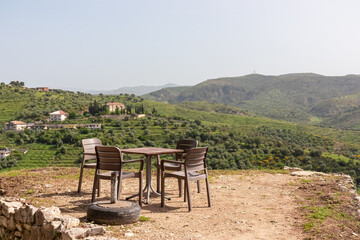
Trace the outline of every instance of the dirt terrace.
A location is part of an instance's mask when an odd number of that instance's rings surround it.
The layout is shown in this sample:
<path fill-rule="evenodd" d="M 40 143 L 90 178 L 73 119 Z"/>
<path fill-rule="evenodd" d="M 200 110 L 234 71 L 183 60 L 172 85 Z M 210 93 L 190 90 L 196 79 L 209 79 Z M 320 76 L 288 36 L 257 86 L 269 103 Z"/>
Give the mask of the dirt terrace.
<path fill-rule="evenodd" d="M 121 239 L 288 239 L 315 239 L 320 234 L 304 230 L 305 217 L 302 206 L 303 202 L 308 198 L 309 189 L 302 186 L 309 181 L 301 177 L 292 176 L 288 173 L 259 171 L 240 171 L 230 172 L 210 171 L 210 177 L 211 197 L 213 206 L 208 208 L 204 181 L 202 185 L 202 193 L 196 193 L 196 183 L 191 183 L 191 194 L 193 205 L 193 211 L 188 213 L 187 204 L 183 202 L 183 198 L 178 198 L 177 182 L 169 179 L 166 190 L 172 200 L 166 202 L 166 207 L 160 208 L 160 197 L 152 197 L 150 204 L 144 204 L 141 212 L 142 220 L 134 224 L 119 226 L 107 226 L 107 236 L 111 236 Z M 15 196 L 25 198 L 30 203 L 36 206 L 58 206 L 64 214 L 68 214 L 80 218 L 82 222 L 86 222 L 86 209 L 91 197 L 93 170 L 86 170 L 82 193 L 77 194 L 78 168 L 47 168 L 43 169 L 16 171 L 0 174 L 0 193 L 4 196 Z M 137 180 L 124 180 L 122 198 L 137 193 Z M 339 236 L 355 236 L 352 229 L 343 230 L 331 229 Z M 109 197 L 110 186 L 108 181 L 103 181 L 101 197 Z M 348 231 L 347 235 L 341 231 Z"/>

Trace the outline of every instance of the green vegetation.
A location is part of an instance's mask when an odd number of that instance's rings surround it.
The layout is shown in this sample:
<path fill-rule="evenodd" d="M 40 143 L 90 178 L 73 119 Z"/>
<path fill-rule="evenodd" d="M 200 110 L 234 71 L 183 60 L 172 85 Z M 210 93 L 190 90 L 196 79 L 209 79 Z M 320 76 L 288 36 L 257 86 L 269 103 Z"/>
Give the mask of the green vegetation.
<path fill-rule="evenodd" d="M 212 104 L 204 102 L 186 103 L 174 105 L 146 100 L 135 96 L 126 94 L 113 96 L 105 95 L 94 96 L 87 94 L 58 90 L 47 92 L 38 92 L 34 90 L 17 87 L 2 86 L 0 93 L 0 103 L 10 99 L 16 99 L 18 108 L 9 112 L 5 121 L 20 120 L 31 122 L 35 120 L 46 120 L 48 113 L 59 109 L 74 113 L 76 117 L 65 121 L 69 123 L 92 122 L 102 123 L 102 130 L 90 130 L 86 128 L 54 130 L 26 130 L 22 132 L 14 132 L 1 130 L 0 146 L 29 150 L 25 155 L 17 154 L 3 161 L 13 160 L 0 165 L 3 169 L 11 167 L 24 168 L 55 166 L 73 166 L 78 165 L 81 159 L 81 139 L 88 138 L 100 138 L 104 144 L 117 146 L 121 148 L 140 147 L 175 147 L 178 140 L 190 138 L 199 140 L 201 146 L 210 146 L 208 157 L 208 168 L 213 169 L 282 169 L 284 165 L 325 172 L 343 172 L 352 176 L 360 186 L 360 135 L 355 131 L 322 128 L 252 116 L 244 111 L 218 104 Z M 146 113 L 146 117 L 138 119 L 127 117 L 122 120 L 105 119 L 85 113 L 87 109 L 95 101 L 101 105 L 107 102 L 122 102 L 133 110 L 140 109 Z M 126 155 L 126 159 L 133 157 Z"/>
<path fill-rule="evenodd" d="M 145 216 L 140 216 L 139 220 L 142 222 L 150 221 L 149 220 L 150 218 Z"/>
<path fill-rule="evenodd" d="M 360 75 L 350 75 L 338 77 L 328 77 L 315 74 L 291 74 L 276 76 L 267 76 L 256 74 L 247 75 L 247 76 L 228 78 L 222 78 L 205 81 L 193 87 L 166 88 L 146 95 L 143 98 L 175 104 L 187 101 L 205 101 L 213 103 L 219 103 L 239 107 L 253 113 L 274 119 L 305 123 L 309 124 L 330 126 L 343 129 L 349 129 L 360 130 L 360 123 L 359 119 L 360 115 Z"/>

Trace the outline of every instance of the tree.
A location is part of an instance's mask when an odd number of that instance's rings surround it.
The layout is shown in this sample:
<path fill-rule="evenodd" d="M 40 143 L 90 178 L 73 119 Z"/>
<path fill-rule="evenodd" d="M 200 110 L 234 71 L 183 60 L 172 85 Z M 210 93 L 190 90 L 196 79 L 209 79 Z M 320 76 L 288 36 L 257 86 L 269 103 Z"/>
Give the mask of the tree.
<path fill-rule="evenodd" d="M 120 111 L 119 107 L 116 107 L 115 112 L 116 115 L 120 115 Z"/>
<path fill-rule="evenodd" d="M 76 117 L 76 113 L 74 112 L 70 112 L 69 115 L 69 119 L 75 119 Z"/>

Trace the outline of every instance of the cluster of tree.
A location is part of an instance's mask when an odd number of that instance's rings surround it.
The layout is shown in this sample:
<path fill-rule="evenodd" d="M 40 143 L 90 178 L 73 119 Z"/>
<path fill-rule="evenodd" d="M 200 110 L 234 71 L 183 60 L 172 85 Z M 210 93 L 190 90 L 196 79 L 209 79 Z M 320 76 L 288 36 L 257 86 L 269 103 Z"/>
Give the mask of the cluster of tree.
<path fill-rule="evenodd" d="M 13 86 L 20 87 L 24 87 L 25 86 L 24 82 L 20 81 L 12 81 L 9 83 Z"/>
<path fill-rule="evenodd" d="M 137 120 L 115 121 L 108 119 L 104 122 L 105 129 L 94 131 L 86 129 L 50 131 L 32 131 L 28 130 L 18 133 L 10 132 L 6 134 L 8 139 L 12 139 L 18 145 L 37 143 L 54 146 L 58 155 L 67 154 L 67 148 L 80 148 L 82 138 L 96 137 L 101 138 L 104 144 L 118 146 L 122 148 L 151 146 L 168 147 L 175 147 L 178 140 L 183 139 L 198 139 L 201 146 L 210 146 L 208 157 L 208 168 L 213 169 L 239 169 L 264 168 L 279 169 L 286 165 L 300 167 L 305 169 L 328 172 L 344 172 L 350 174 L 360 185 L 360 173 L 359 162 L 356 157 L 360 154 L 359 149 L 347 148 L 346 153 L 349 161 L 339 161 L 330 156 L 331 150 L 334 142 L 324 137 L 306 132 L 283 129 L 270 128 L 263 126 L 251 130 L 241 131 L 224 126 L 214 125 L 205 125 L 200 121 L 193 121 L 179 120 L 175 118 L 163 118 L 154 116 Z"/>
<path fill-rule="evenodd" d="M 14 152 L 11 152 L 10 156 L 5 157 L 7 158 L 0 159 L 0 170 L 3 169 L 15 167 L 17 166 L 18 161 L 22 159 L 22 153 L 21 153 L 17 151 L 12 151 Z"/>

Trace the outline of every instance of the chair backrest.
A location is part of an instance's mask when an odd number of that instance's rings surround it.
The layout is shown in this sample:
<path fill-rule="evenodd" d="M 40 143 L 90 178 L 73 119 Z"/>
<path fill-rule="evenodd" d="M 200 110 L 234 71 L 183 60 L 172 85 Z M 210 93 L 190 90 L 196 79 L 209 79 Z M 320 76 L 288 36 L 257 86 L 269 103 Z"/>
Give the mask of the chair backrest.
<path fill-rule="evenodd" d="M 183 140 L 179 140 L 176 147 L 177 149 L 181 149 L 184 150 L 184 153 L 180 153 L 176 154 L 176 160 L 180 160 L 184 159 L 185 156 L 188 151 L 192 148 L 196 148 L 198 145 L 198 141 L 196 140 L 188 139 L 181 139 Z"/>
<path fill-rule="evenodd" d="M 123 157 L 122 159 L 122 154 L 120 149 L 116 147 L 106 146 L 97 146 L 95 147 L 97 162 L 97 169 L 104 170 L 120 171 L 122 167 Z"/>
<path fill-rule="evenodd" d="M 83 139 L 82 142 L 83 152 L 86 153 L 95 154 L 95 146 L 102 146 L 102 143 L 100 139 L 94 138 L 92 139 Z"/>
<path fill-rule="evenodd" d="M 187 171 L 198 171 L 202 170 L 206 168 L 206 164 L 205 162 L 208 149 L 208 147 L 197 147 L 199 148 L 194 148 L 190 149 L 185 158 L 185 166 Z"/>

